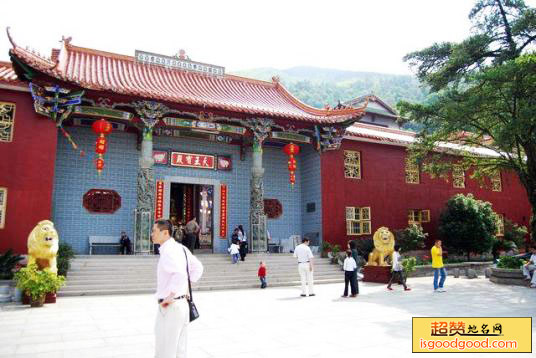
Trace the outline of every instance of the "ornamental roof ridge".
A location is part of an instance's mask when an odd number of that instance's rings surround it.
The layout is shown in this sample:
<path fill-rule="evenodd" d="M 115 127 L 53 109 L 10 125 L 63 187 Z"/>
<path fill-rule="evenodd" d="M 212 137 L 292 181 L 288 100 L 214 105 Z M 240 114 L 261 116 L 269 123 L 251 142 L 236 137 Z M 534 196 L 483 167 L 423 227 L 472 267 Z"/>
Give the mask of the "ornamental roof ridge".
<path fill-rule="evenodd" d="M 13 48 L 9 50 L 15 71 L 20 75 L 26 71 L 25 66 L 32 68 L 45 75 L 88 89 L 99 91 L 111 91 L 116 93 L 150 99 L 243 113 L 255 116 L 266 116 L 303 121 L 319 124 L 342 124 L 346 126 L 360 118 L 365 112 L 368 101 L 360 108 L 330 109 L 320 109 L 305 104 L 289 92 L 280 82 L 275 80 L 271 82 L 225 74 L 219 76 L 139 62 L 135 57 L 71 45 L 71 37 L 61 39 L 61 49 L 54 49 L 52 59 L 39 56 L 18 46 L 10 37 Z"/>

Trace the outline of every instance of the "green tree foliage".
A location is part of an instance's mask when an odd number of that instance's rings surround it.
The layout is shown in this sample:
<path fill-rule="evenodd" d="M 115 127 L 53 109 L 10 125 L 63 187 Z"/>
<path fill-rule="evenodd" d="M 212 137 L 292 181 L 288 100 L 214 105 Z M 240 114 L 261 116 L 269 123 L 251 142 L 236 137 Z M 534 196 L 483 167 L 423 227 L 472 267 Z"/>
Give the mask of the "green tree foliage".
<path fill-rule="evenodd" d="M 466 253 L 468 260 L 470 257 L 470 253 L 484 253 L 491 249 L 495 236 L 497 228 L 497 216 L 492 209 L 491 203 L 482 201 L 475 199 L 470 193 L 466 196 L 462 194 L 457 194 L 448 201 L 445 209 L 440 215 L 438 232 L 441 238 L 443 239 L 445 247 L 458 253 Z"/>
<path fill-rule="evenodd" d="M 425 240 L 429 233 L 424 233 L 422 227 L 416 224 L 412 224 L 403 230 L 399 230 L 395 232 L 396 238 L 396 242 L 400 247 L 402 252 L 404 252 L 421 249 L 425 249 Z"/>
<path fill-rule="evenodd" d="M 526 242 L 525 240 L 529 230 L 524 226 L 520 226 L 513 222 L 505 218 L 504 229 L 504 235 L 503 240 L 508 241 L 515 243 L 516 247 L 520 249 L 526 246 Z"/>
<path fill-rule="evenodd" d="M 375 73 L 346 71 L 308 67 L 295 67 L 285 70 L 279 70 L 271 68 L 265 68 L 237 71 L 238 75 L 270 81 L 273 75 L 279 76 L 282 83 L 288 91 L 305 103 L 318 108 L 322 108 L 327 105 L 334 106 L 340 101 L 344 102 L 363 95 L 373 93 L 389 104 L 394 105 L 401 100 L 416 102 L 421 102 L 426 99 L 428 91 L 420 86 L 418 80 L 412 76 Z M 415 124 L 409 124 L 411 128 Z"/>
<path fill-rule="evenodd" d="M 432 100 L 424 105 L 401 101 L 398 105 L 401 114 L 423 127 L 418 134 L 419 141 L 409 150 L 412 157 L 423 164 L 423 169 L 433 174 L 445 175 L 452 170 L 453 158 L 461 158 L 460 163 L 465 169 L 471 168 L 473 177 L 483 182 L 501 170 L 514 171 L 525 188 L 534 214 L 536 211 L 536 56 L 533 51 L 536 44 L 536 9 L 526 6 L 523 0 L 478 0 L 469 16 L 474 25 L 471 36 L 459 43 L 437 43 L 425 49 L 408 54 L 404 59 L 416 70 L 419 80 L 431 89 Z M 531 219 L 531 235 L 536 239 L 536 220 Z M 477 151 L 476 147 L 486 149 Z"/>

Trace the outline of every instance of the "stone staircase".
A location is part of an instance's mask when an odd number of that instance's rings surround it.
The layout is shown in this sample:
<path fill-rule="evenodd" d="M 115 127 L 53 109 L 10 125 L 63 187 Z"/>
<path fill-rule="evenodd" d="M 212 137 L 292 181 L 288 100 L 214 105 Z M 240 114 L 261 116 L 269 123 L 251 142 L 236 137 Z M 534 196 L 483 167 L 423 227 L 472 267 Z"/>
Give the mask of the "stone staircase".
<path fill-rule="evenodd" d="M 58 296 L 67 296 L 149 293 L 154 293 L 156 288 L 156 269 L 158 256 L 129 256 L 93 255 L 91 256 L 78 256 L 71 262 L 71 268 L 68 273 L 66 286 L 61 289 Z M 291 254 L 250 254 L 246 257 L 246 261 L 235 265 L 231 264 L 230 256 L 221 254 L 198 254 L 197 256 L 204 265 L 204 273 L 200 281 L 193 284 L 193 290 L 243 289 L 260 287 L 260 283 L 257 276 L 258 265 L 261 260 L 266 262 L 268 274 L 267 279 L 269 287 L 301 285 L 296 260 Z M 330 264 L 328 259 L 315 258 L 314 284 L 333 283 L 339 283 L 344 281 L 344 276 L 339 266 Z"/>

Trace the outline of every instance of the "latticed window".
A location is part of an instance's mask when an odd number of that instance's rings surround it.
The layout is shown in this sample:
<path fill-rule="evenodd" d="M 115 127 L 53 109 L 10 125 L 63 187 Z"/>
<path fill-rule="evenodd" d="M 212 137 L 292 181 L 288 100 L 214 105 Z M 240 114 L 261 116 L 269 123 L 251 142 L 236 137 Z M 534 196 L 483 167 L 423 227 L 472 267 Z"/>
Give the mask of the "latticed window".
<path fill-rule="evenodd" d="M 501 192 L 502 192 L 502 183 L 501 176 L 500 172 L 497 172 L 493 177 L 492 175 L 491 181 L 492 187 L 492 191 Z"/>
<path fill-rule="evenodd" d="M 11 142 L 13 138 L 14 123 L 15 117 L 15 104 L 11 103 L 4 102 L 0 102 L 0 142 Z"/>
<path fill-rule="evenodd" d="M 420 180 L 420 175 L 419 166 L 415 161 L 410 159 L 411 158 L 406 158 L 405 161 L 405 173 L 406 183 L 415 184 L 419 184 Z"/>
<path fill-rule="evenodd" d="M 370 207 L 346 207 L 346 217 L 347 235 L 364 235 L 371 234 L 371 211 Z"/>
<path fill-rule="evenodd" d="M 344 170 L 345 178 L 350 178 L 361 179 L 361 169 L 360 152 L 356 151 L 350 151 L 344 150 Z"/>
<path fill-rule="evenodd" d="M 0 229 L 3 229 L 5 225 L 6 208 L 7 204 L 7 189 L 5 188 L 1 188 L 0 186 Z"/>
<path fill-rule="evenodd" d="M 453 174 L 452 172 L 453 180 L 453 187 L 456 188 L 465 188 L 465 173 L 463 167 L 459 165 L 455 165 L 453 168 Z"/>
<path fill-rule="evenodd" d="M 408 224 L 417 224 L 426 223 L 430 222 L 430 210 L 412 209 L 411 208 L 408 212 Z"/>
<path fill-rule="evenodd" d="M 500 214 L 497 214 L 497 229 L 496 236 L 504 236 L 504 215 Z"/>
<path fill-rule="evenodd" d="M 121 206 L 121 198 L 119 194 L 113 190 L 101 189 L 91 189 L 84 195 L 83 200 L 83 205 L 89 212 L 96 213 L 107 213 L 111 214 L 118 210 Z"/>

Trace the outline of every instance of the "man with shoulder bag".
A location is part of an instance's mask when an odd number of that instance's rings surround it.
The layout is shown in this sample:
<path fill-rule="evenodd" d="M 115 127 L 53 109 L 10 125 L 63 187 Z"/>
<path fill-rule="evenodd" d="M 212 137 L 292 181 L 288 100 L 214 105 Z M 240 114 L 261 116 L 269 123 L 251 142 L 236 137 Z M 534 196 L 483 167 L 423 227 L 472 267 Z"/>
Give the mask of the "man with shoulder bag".
<path fill-rule="evenodd" d="M 171 237 L 172 225 L 168 220 L 158 220 L 153 226 L 151 235 L 153 243 L 160 245 L 160 256 L 157 268 L 157 284 L 156 299 L 158 306 L 155 328 L 155 358 L 186 358 L 187 324 L 199 316 L 191 298 L 191 286 L 190 281 L 195 282 L 199 280 L 203 272 L 203 265 L 189 250 Z"/>

